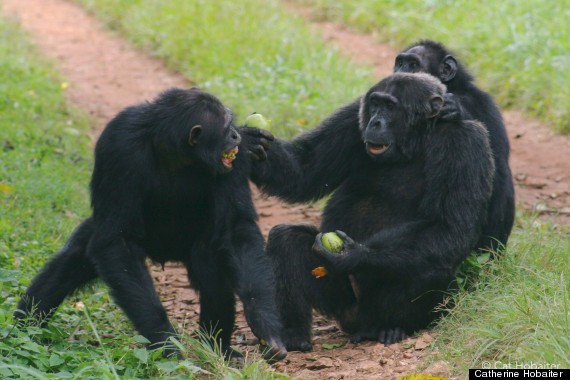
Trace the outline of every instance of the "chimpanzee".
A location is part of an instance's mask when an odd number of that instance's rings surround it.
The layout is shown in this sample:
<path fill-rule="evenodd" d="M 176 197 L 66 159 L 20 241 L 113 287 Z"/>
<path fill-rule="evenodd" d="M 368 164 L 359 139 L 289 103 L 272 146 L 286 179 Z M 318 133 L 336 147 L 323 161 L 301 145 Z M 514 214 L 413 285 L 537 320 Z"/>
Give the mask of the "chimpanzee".
<path fill-rule="evenodd" d="M 449 50 L 440 43 L 428 40 L 423 40 L 413 44 L 404 50 L 397 56 L 395 61 L 394 72 L 425 72 L 437 77 L 446 85 L 448 93 L 447 103 L 456 110 L 458 118 L 465 119 L 474 119 L 483 122 L 489 132 L 489 140 L 494 157 L 496 170 L 493 180 L 493 192 L 489 206 L 487 220 L 483 227 L 481 238 L 477 246 L 483 250 L 491 249 L 500 251 L 506 244 L 513 225 L 515 212 L 514 187 L 509 164 L 509 145 L 508 136 L 499 110 L 490 95 L 477 87 L 473 82 L 474 78 L 454 57 Z"/>
<path fill-rule="evenodd" d="M 426 326 L 439 315 L 434 308 L 443 301 L 458 266 L 477 245 L 491 194 L 494 165 L 486 130 L 479 122 L 439 119 L 447 89 L 438 79 L 428 74 L 397 73 L 384 79 L 369 90 L 356 105 L 351 103 L 311 130 L 290 141 L 275 140 L 267 154 L 267 160 L 253 162 L 252 180 L 267 193 L 296 202 L 319 198 L 332 192 L 324 211 L 320 231 L 336 231 L 345 243 L 341 254 L 329 252 L 322 244 L 319 229 L 310 225 L 278 225 L 271 230 L 266 249 L 275 266 L 279 309 L 284 323 L 284 342 L 288 350 L 310 351 L 312 308 L 336 319 L 354 341 L 375 340 L 388 344 L 401 340 L 404 336 Z M 312 276 L 313 269 L 323 266 L 327 275 L 320 278 Z"/>
<path fill-rule="evenodd" d="M 247 155 L 263 156 L 265 142 L 273 137 L 270 133 L 254 128 L 234 128 L 232 113 L 214 96 L 195 88 L 186 90 L 174 88 L 159 95 L 154 101 L 129 107 L 118 114 L 107 126 L 96 145 L 94 169 L 90 186 L 93 212 L 73 233 L 66 244 L 33 280 L 19 304 L 15 317 L 20 318 L 30 315 L 45 322 L 68 295 L 99 276 L 108 286 L 115 301 L 125 312 L 139 332 L 151 342 L 151 347 L 165 346 L 165 355 L 179 354 L 173 346 L 164 343 L 175 332 L 157 295 L 145 263 L 146 257 L 160 263 L 172 260 L 183 263 L 187 269 L 189 279 L 200 295 L 200 326 L 206 333 L 215 333 L 226 357 L 240 360 L 241 354 L 229 347 L 235 318 L 235 292 L 243 303 L 246 318 L 254 334 L 267 344 L 266 357 L 272 360 L 282 359 L 287 354 L 281 339 L 282 329 L 275 302 L 275 281 L 270 261 L 264 253 L 264 242 L 256 221 L 257 217 L 251 197 L 248 178 L 252 160 Z"/>

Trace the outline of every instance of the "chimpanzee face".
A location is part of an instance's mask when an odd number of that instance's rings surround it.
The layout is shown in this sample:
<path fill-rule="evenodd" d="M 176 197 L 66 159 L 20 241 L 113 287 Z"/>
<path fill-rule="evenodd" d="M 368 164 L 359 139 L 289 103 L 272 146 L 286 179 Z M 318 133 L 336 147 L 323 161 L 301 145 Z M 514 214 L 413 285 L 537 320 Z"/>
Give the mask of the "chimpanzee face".
<path fill-rule="evenodd" d="M 438 78 L 445 83 L 453 80 L 457 73 L 458 69 L 458 64 L 454 57 L 446 52 L 441 46 L 432 44 L 426 45 L 420 44 L 411 47 L 396 56 L 394 68 L 394 73 L 417 73 L 421 72 L 430 74 Z"/>
<path fill-rule="evenodd" d="M 218 102 L 218 104 L 212 102 L 211 106 L 217 106 L 212 110 L 206 110 L 200 117 L 200 123 L 192 126 L 188 137 L 188 144 L 194 156 L 197 156 L 200 161 L 212 169 L 219 173 L 224 173 L 230 171 L 233 167 L 233 163 L 239 151 L 238 145 L 241 141 L 241 137 L 238 133 L 233 123 L 233 115 L 231 111 Z"/>
<path fill-rule="evenodd" d="M 396 143 L 398 138 L 397 134 L 402 134 L 407 126 L 398 121 L 402 119 L 400 106 L 397 98 L 388 93 L 377 91 L 372 91 L 367 94 L 365 98 L 364 105 L 366 116 L 364 129 L 362 131 L 362 138 L 367 152 L 372 158 L 385 159 L 398 155 L 398 147 Z"/>
<path fill-rule="evenodd" d="M 234 161 L 239 151 L 239 145 L 241 141 L 241 137 L 238 133 L 233 123 L 233 115 L 231 111 L 223 106 L 219 102 L 219 106 L 223 107 L 223 113 L 219 111 L 213 113 L 209 111 L 201 115 L 201 123 L 191 127 L 188 140 L 188 144 L 201 161 L 214 170 L 219 173 L 224 173 L 232 170 Z"/>
<path fill-rule="evenodd" d="M 154 103 L 148 103 L 148 113 L 151 118 L 149 122 L 154 128 L 153 144 L 161 162 L 170 168 L 199 167 L 214 173 L 225 173 L 233 169 L 233 162 L 236 157 L 241 139 L 233 124 L 233 116 L 231 111 L 223 105 L 221 101 L 214 96 L 197 88 L 185 89 L 176 88 L 167 91 L 160 95 Z"/>
<path fill-rule="evenodd" d="M 376 161 L 398 161 L 411 158 L 413 151 L 414 139 L 422 127 L 426 127 L 427 121 L 434 118 L 440 111 L 443 104 L 443 96 L 445 92 L 445 86 L 438 80 L 430 75 L 424 74 L 395 74 L 386 78 L 370 89 L 361 99 L 360 115 L 360 124 L 361 134 L 367 154 Z"/>
<path fill-rule="evenodd" d="M 406 72 L 408 73 L 425 72 L 429 73 L 431 68 L 429 64 L 431 60 L 429 53 L 424 47 L 420 45 L 421 46 L 415 46 L 401 53 L 397 56 L 395 61 L 394 72 Z"/>

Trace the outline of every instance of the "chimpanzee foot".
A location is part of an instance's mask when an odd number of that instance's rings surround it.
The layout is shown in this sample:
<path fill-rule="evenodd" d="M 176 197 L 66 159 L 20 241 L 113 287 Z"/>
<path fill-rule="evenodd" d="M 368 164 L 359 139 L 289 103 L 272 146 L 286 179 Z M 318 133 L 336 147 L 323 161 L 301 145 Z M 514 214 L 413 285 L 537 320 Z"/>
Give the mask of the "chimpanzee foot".
<path fill-rule="evenodd" d="M 307 352 L 312 350 L 312 345 L 309 338 L 297 336 L 290 334 L 286 333 L 284 337 L 283 342 L 285 346 L 287 351 L 296 351 Z"/>
<path fill-rule="evenodd" d="M 287 350 L 281 340 L 271 339 L 267 341 L 262 339 L 261 341 L 260 350 L 265 360 L 271 364 L 279 361 L 284 359 L 287 354 Z"/>
<path fill-rule="evenodd" d="M 379 330 L 375 329 L 373 330 L 369 330 L 359 331 L 350 335 L 350 341 L 354 343 L 358 343 L 366 341 L 376 341 L 378 338 L 378 331 Z"/>
<path fill-rule="evenodd" d="M 399 342 L 407 337 L 407 335 L 403 329 L 397 327 L 395 328 L 384 329 L 380 330 L 377 340 L 387 346 Z"/>

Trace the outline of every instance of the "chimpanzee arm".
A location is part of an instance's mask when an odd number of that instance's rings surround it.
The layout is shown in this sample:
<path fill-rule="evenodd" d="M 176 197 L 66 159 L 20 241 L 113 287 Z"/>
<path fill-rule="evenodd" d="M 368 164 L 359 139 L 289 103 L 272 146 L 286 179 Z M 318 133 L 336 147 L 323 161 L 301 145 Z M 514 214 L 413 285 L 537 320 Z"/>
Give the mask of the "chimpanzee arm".
<path fill-rule="evenodd" d="M 378 276 L 389 277 L 410 277 L 423 275 L 426 270 L 435 271 L 450 274 L 465 259 L 476 242 L 480 228 L 485 221 L 487 204 L 491 195 L 494 166 L 486 131 L 481 124 L 472 122 L 439 124 L 426 143 L 426 162 L 425 167 L 426 189 L 419 210 L 417 219 L 379 231 L 361 244 L 349 242 L 346 254 L 341 255 L 325 252 L 319 247 L 320 237 L 315 240 L 315 252 L 323 258 L 333 272 L 340 273 L 351 273 L 370 270 Z"/>
<path fill-rule="evenodd" d="M 233 230 L 232 238 L 234 250 L 230 262 L 231 269 L 230 274 L 233 285 L 236 292 L 243 304 L 245 317 L 253 333 L 259 338 L 262 345 L 267 346 L 264 356 L 269 360 L 280 360 L 286 356 L 286 350 L 282 340 L 282 325 L 277 310 L 273 269 L 269 259 L 264 252 L 264 242 L 260 230 L 252 219 L 248 218 L 237 221 Z"/>
<path fill-rule="evenodd" d="M 302 134 L 291 141 L 275 140 L 271 145 L 267 153 L 267 161 L 254 161 L 253 166 L 252 181 L 264 191 L 271 195 L 275 195 L 292 202 L 303 202 L 318 199 L 330 193 L 337 188 L 350 170 L 355 161 L 356 156 L 365 154 L 359 130 L 359 100 L 343 107 L 314 129 Z"/>

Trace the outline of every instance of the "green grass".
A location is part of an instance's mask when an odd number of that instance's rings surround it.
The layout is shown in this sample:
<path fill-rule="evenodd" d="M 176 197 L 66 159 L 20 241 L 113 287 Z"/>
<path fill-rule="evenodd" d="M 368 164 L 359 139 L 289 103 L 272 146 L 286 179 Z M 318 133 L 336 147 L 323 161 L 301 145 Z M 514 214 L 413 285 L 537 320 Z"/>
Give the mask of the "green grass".
<path fill-rule="evenodd" d="M 313 34 L 303 21 L 285 12 L 277 0 L 214 1 L 200 0 L 195 1 L 177 0 L 165 1 L 77 0 L 104 19 L 108 26 L 125 34 L 136 45 L 144 47 L 205 89 L 217 95 L 243 119 L 254 111 L 261 113 L 273 120 L 273 130 L 281 136 L 293 136 L 308 126 L 314 125 L 341 104 L 351 101 L 373 84 L 371 70 L 355 66 Z"/>
<path fill-rule="evenodd" d="M 520 225 L 516 227 L 503 257 L 484 265 L 477 289 L 471 292 L 464 292 L 455 297 L 456 306 L 437 328 L 438 334 L 434 349 L 440 353 L 429 360 L 447 360 L 452 364 L 458 375 L 465 374 L 468 368 L 481 368 L 485 362 L 498 367 L 520 364 L 545 364 L 556 365 L 560 368 L 570 368 L 570 261 L 570 235 L 568 230 L 560 231 L 547 224 L 543 224 L 527 215 L 519 219 Z"/>
<path fill-rule="evenodd" d="M 264 379 L 282 376 L 273 373 L 265 362 L 255 358 L 248 359 L 245 368 L 240 370 L 229 368 L 218 354 L 191 336 L 183 335 L 181 347 L 187 359 L 180 361 L 162 359 L 160 351 L 146 351 L 144 338 L 138 336 L 124 315 L 112 302 L 105 287 L 98 284 L 66 300 L 47 328 L 15 326 L 12 316 L 19 298 L 42 264 L 62 246 L 72 230 L 89 212 L 88 182 L 92 166 L 91 142 L 86 133 L 90 121 L 80 113 L 69 108 L 64 101 L 63 79 L 56 74 L 50 64 L 38 56 L 17 25 L 0 18 L 0 299 L 0 378 L 69 378 L 92 379 L 123 378 L 190 378 L 207 375 L 214 378 Z M 86 306 L 84 311 L 74 307 L 81 300 Z"/>
<path fill-rule="evenodd" d="M 399 49 L 419 39 L 428 38 L 441 41 L 456 52 L 478 78 L 481 86 L 492 94 L 503 107 L 512 107 L 526 111 L 547 121 L 558 131 L 570 133 L 570 41 L 570 0 L 549 1 L 543 0 L 470 1 L 466 0 L 450 1 L 400 0 L 295 0 L 300 3 L 314 7 L 319 18 L 338 20 L 362 31 L 373 32 L 383 41 L 389 42 Z"/>

